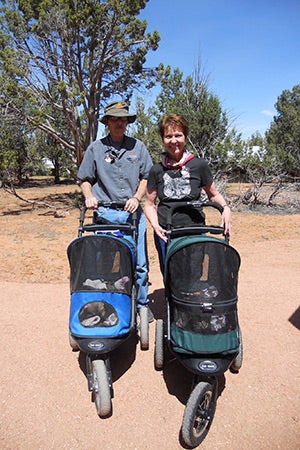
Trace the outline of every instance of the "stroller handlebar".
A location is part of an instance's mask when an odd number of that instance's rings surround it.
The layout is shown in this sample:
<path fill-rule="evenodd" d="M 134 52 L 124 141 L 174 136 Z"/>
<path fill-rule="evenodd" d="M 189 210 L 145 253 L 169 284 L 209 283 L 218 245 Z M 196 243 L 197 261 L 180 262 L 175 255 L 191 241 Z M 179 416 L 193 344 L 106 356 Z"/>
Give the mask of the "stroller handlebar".
<path fill-rule="evenodd" d="M 218 210 L 222 215 L 223 209 L 223 207 L 217 203 L 209 201 L 207 201 L 203 202 L 199 200 L 194 200 L 196 201 L 178 201 L 172 202 L 167 204 L 168 208 L 167 223 L 168 227 L 172 225 L 172 216 L 175 211 L 180 208 L 185 207 L 189 207 L 189 208 L 198 210 L 207 207 L 211 207 Z"/>
<path fill-rule="evenodd" d="M 123 202 L 119 201 L 98 201 L 98 207 L 101 206 L 109 208 L 118 208 L 123 209 L 126 204 L 126 203 L 124 200 Z"/>
<path fill-rule="evenodd" d="M 167 236 L 170 238 L 168 239 L 172 238 L 191 235 L 202 235 L 206 233 L 209 233 L 215 235 L 224 235 L 224 228 L 219 226 L 211 225 L 202 225 L 204 226 L 199 225 L 199 226 L 184 227 L 176 228 L 167 231 Z"/>
<path fill-rule="evenodd" d="M 225 236 L 225 240 L 229 243 L 229 235 L 224 233 L 224 228 L 220 226 L 212 225 L 201 225 L 201 224 L 193 226 L 176 228 L 172 229 L 172 216 L 176 210 L 183 207 L 187 207 L 193 209 L 200 210 L 204 208 L 209 207 L 213 208 L 217 210 L 222 214 L 223 210 L 223 207 L 217 203 L 209 201 L 204 201 L 196 200 L 194 201 L 178 201 L 172 202 L 167 204 L 168 208 L 167 221 L 167 234 L 169 239 L 180 236 L 200 234 L 209 233 L 217 235 L 218 234 L 222 234 Z"/>
<path fill-rule="evenodd" d="M 128 232 L 132 233 L 135 239 L 136 232 L 137 228 L 137 212 L 132 213 L 132 223 L 121 223 L 123 224 L 115 223 L 110 223 L 100 224 L 95 222 L 88 224 L 84 225 L 85 216 L 88 208 L 84 205 L 81 210 L 80 214 L 78 232 L 78 237 L 81 237 L 84 231 L 92 232 L 101 231 L 113 231 L 117 229 L 124 232 Z M 124 209 L 126 202 L 112 201 L 98 201 L 98 207 L 101 206 L 114 209 Z"/>

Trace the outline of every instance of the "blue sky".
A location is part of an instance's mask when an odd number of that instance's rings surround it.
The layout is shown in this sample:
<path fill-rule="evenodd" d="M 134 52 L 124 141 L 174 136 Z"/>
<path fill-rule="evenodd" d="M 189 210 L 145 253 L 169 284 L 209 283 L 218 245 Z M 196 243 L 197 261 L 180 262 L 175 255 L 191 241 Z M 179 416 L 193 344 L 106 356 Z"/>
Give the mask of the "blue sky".
<path fill-rule="evenodd" d="M 268 129 L 276 111 L 274 107 L 278 97 L 284 89 L 291 90 L 295 85 L 300 83 L 300 0 L 166 0 L 150 0 L 140 16 L 148 21 L 148 31 L 158 30 L 161 36 L 159 50 L 149 53 L 145 67 L 155 67 L 160 62 L 182 71 L 185 77 L 192 74 L 200 57 L 203 73 L 208 79 L 208 87 L 220 100 L 223 107 L 234 121 L 234 125 L 245 139 L 257 131 L 263 134 Z M 156 93 L 149 93 L 148 102 L 154 102 Z"/>

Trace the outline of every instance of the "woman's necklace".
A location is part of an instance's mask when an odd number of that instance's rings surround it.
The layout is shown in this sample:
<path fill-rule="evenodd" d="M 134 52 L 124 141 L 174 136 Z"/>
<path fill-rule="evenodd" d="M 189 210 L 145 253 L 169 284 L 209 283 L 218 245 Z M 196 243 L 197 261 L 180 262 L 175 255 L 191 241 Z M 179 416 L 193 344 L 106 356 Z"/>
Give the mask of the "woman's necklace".
<path fill-rule="evenodd" d="M 169 159 L 168 161 L 171 167 L 175 167 L 176 166 L 177 168 L 180 160 L 178 161 L 174 160 L 169 158 Z"/>
<path fill-rule="evenodd" d="M 163 154 L 163 165 L 173 170 L 180 170 L 190 159 L 194 158 L 194 155 L 188 151 L 186 150 L 184 150 L 184 152 L 182 156 L 179 161 L 172 160 L 167 153 Z"/>

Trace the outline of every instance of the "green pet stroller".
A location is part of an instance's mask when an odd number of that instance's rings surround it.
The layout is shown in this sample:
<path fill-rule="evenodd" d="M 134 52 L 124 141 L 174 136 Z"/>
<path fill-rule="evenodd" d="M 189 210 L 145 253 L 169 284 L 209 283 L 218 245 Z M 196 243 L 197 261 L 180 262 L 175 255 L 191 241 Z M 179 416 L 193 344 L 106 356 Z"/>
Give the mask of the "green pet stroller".
<path fill-rule="evenodd" d="M 201 210 L 210 207 L 222 212 L 223 208 L 216 203 L 208 202 L 177 202 L 170 205 L 168 221 L 168 240 L 164 276 L 167 311 L 167 318 L 165 326 L 162 319 L 158 319 L 156 325 L 155 354 L 155 369 L 162 369 L 164 362 L 164 350 L 166 346 L 181 364 L 194 375 L 192 391 L 185 408 L 181 430 L 182 440 L 191 447 L 197 447 L 208 433 L 215 412 L 217 397 L 219 376 L 229 369 L 233 372 L 238 372 L 242 364 L 242 337 L 238 321 L 237 302 L 238 273 L 240 265 L 240 255 L 229 243 L 229 237 L 224 235 L 224 228 L 219 226 L 203 225 L 181 228 L 172 228 L 172 216 L 176 210 L 184 207 Z"/>

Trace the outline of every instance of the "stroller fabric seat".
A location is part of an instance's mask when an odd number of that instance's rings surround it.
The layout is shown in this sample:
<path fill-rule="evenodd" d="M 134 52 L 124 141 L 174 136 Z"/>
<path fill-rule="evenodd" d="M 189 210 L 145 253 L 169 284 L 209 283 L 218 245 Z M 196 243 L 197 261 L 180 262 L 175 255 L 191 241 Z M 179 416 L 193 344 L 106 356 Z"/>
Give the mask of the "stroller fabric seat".
<path fill-rule="evenodd" d="M 236 352 L 239 345 L 237 307 L 237 288 L 240 259 L 238 252 L 225 241 L 217 238 L 203 235 L 174 238 L 170 244 L 167 251 L 164 279 L 168 296 L 170 313 L 170 329 L 172 345 L 176 351 L 184 353 L 196 353 L 207 354 Z"/>
<path fill-rule="evenodd" d="M 132 302 L 131 297 L 134 284 L 135 250 L 135 244 L 132 239 L 113 235 L 112 233 L 87 235 L 76 239 L 69 244 L 67 251 L 70 267 L 70 286 L 71 294 L 70 317 L 70 332 L 77 337 L 117 337 L 128 333 L 131 325 L 132 311 Z"/>

